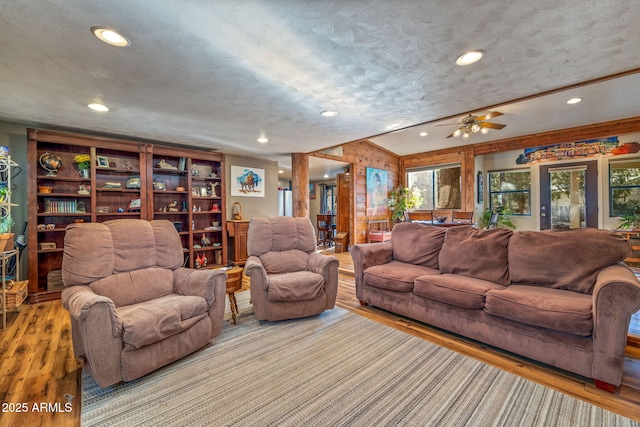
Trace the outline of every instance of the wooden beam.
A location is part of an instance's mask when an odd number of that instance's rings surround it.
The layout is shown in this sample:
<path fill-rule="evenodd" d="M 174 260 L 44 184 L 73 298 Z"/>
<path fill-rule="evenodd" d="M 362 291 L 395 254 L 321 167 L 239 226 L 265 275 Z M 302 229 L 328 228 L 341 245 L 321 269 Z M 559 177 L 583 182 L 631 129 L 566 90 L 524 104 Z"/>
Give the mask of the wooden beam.
<path fill-rule="evenodd" d="M 308 217 L 309 213 L 309 155 L 305 153 L 292 153 L 292 188 L 293 210 L 293 217 Z"/>
<path fill-rule="evenodd" d="M 640 116 L 630 118 L 605 122 L 594 124 L 563 129 L 534 134 L 482 143 L 473 145 L 474 152 L 475 156 L 523 149 L 528 148 L 555 144 L 567 142 L 571 142 L 616 136 L 629 133 L 640 132 Z"/>

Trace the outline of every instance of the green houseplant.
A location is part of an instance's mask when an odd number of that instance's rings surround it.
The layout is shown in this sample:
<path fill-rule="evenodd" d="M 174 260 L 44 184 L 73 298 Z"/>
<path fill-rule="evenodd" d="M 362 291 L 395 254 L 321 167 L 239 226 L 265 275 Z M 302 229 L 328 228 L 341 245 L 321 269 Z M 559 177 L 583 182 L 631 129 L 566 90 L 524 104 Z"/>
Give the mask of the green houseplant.
<path fill-rule="evenodd" d="M 640 201 L 636 200 L 629 200 L 626 204 L 625 209 L 625 213 L 621 215 L 621 219 L 618 227 L 621 229 L 630 229 L 635 230 L 640 229 Z"/>
<path fill-rule="evenodd" d="M 498 215 L 496 226 L 498 228 L 507 228 L 514 229 L 517 227 L 510 220 L 509 216 L 509 212 L 504 209 L 497 209 Z M 488 225 L 494 210 L 487 209 L 478 220 L 478 228 L 486 228 Z"/>
<path fill-rule="evenodd" d="M 14 233 L 10 232 L 14 224 L 14 219 L 9 215 L 0 218 L 0 251 L 8 251 L 13 249 L 14 243 Z"/>
<path fill-rule="evenodd" d="M 420 196 L 418 191 L 412 191 L 411 188 L 398 186 L 390 192 L 388 199 L 388 205 L 391 212 L 391 222 L 394 223 L 399 222 L 404 220 L 405 211 L 409 210 L 415 206 L 419 206 L 422 202 L 422 197 Z"/>

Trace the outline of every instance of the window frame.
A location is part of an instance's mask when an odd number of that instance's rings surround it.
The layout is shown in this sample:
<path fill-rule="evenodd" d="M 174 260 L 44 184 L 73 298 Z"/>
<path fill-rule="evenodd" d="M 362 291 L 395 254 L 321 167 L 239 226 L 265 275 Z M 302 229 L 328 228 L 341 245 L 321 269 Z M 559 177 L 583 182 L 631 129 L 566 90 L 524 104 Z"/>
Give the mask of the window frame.
<path fill-rule="evenodd" d="M 640 193 L 640 183 L 637 185 L 612 185 L 611 174 L 612 169 L 612 165 L 619 164 L 630 164 L 635 163 L 639 166 L 635 169 L 640 169 L 640 158 L 631 158 L 611 160 L 608 161 L 608 172 L 607 181 L 608 187 L 609 207 L 608 211 L 609 218 L 618 218 L 626 214 L 624 212 L 614 213 L 614 199 L 613 194 L 614 190 L 618 190 L 637 189 Z"/>
<path fill-rule="evenodd" d="M 462 194 L 462 163 L 444 163 L 446 164 L 441 164 L 408 168 L 405 171 L 405 182 L 407 187 L 411 188 L 409 185 L 409 173 L 415 173 L 457 168 L 460 169 L 458 187 L 459 194 Z M 427 208 L 428 210 L 449 209 L 451 208 L 440 208 L 436 207 L 435 192 L 433 191 L 436 187 L 435 174 L 432 175 L 432 187 L 431 200 L 432 208 Z M 462 209 L 462 198 L 460 197 L 460 206 L 452 209 Z M 426 203 L 426 198 L 424 198 L 424 199 Z"/>
<path fill-rule="evenodd" d="M 493 195 L 502 194 L 511 194 L 522 193 L 527 195 L 528 199 L 528 205 L 529 209 L 528 213 L 522 213 L 509 211 L 509 216 L 527 217 L 531 217 L 533 209 L 532 206 L 532 173 L 530 168 L 516 168 L 514 169 L 500 169 L 487 171 L 484 185 L 485 185 L 487 189 L 488 203 L 489 209 L 493 211 L 494 210 L 493 201 Z M 529 184 L 527 190 L 508 190 L 492 191 L 492 174 L 499 174 L 502 173 L 529 173 Z"/>

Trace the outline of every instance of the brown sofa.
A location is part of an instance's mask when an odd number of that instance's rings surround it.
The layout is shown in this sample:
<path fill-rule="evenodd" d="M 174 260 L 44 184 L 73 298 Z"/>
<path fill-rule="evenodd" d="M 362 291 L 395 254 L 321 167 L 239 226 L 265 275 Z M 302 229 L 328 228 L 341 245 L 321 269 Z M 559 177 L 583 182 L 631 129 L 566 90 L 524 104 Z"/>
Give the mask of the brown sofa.
<path fill-rule="evenodd" d="M 219 270 L 195 270 L 183 268 L 183 252 L 181 239 L 172 223 L 166 220 L 147 221 L 135 219 L 121 219 L 99 223 L 71 224 L 66 230 L 62 268 L 62 277 L 65 288 L 61 296 L 63 304 L 71 316 L 73 346 L 75 355 L 101 387 L 135 379 L 207 345 L 221 331 L 225 306 L 226 274 Z"/>
<path fill-rule="evenodd" d="M 620 385 L 630 316 L 640 308 L 640 285 L 631 270 L 621 262 L 629 253 L 629 244 L 620 236 L 604 230 L 588 229 L 557 231 L 513 231 L 505 229 L 479 230 L 466 225 L 447 229 L 413 223 L 402 223 L 393 227 L 391 242 L 354 245 L 351 252 L 354 262 L 357 298 L 364 304 L 370 304 L 484 343 L 593 379 L 598 388 L 613 391 Z"/>

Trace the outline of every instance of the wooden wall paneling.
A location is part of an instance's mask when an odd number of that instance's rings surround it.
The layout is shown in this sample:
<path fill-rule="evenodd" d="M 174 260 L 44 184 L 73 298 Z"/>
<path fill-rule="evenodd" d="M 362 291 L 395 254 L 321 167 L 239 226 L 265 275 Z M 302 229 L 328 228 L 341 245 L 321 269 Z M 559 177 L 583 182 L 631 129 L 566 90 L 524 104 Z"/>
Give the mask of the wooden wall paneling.
<path fill-rule="evenodd" d="M 399 184 L 400 175 L 400 156 L 393 153 L 366 140 L 359 140 L 342 145 L 342 156 L 337 156 L 326 154 L 326 150 L 315 152 L 309 154 L 314 156 L 346 162 L 353 164 L 353 196 L 352 233 L 351 242 L 354 244 L 366 242 L 367 219 L 366 212 L 366 168 L 370 167 L 387 170 L 388 174 L 387 188 L 389 192 Z"/>

